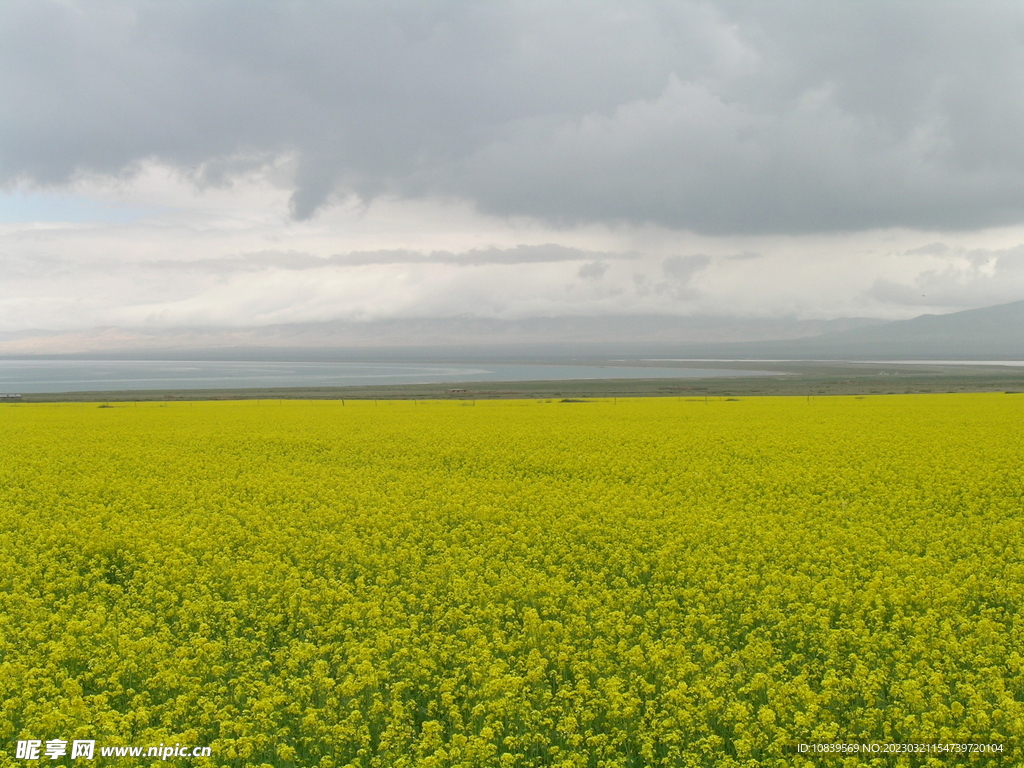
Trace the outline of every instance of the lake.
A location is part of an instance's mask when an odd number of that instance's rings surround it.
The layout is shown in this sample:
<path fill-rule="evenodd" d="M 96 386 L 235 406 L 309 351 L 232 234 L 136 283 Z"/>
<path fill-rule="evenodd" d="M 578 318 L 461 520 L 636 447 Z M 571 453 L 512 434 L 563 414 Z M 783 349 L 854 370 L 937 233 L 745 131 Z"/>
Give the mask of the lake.
<path fill-rule="evenodd" d="M 779 375 L 762 371 L 598 365 L 544 364 L 471 364 L 328 362 L 97 360 L 0 360 L 0 393 L 44 393 L 102 391 L 344 386 L 564 380 L 737 377 Z"/>

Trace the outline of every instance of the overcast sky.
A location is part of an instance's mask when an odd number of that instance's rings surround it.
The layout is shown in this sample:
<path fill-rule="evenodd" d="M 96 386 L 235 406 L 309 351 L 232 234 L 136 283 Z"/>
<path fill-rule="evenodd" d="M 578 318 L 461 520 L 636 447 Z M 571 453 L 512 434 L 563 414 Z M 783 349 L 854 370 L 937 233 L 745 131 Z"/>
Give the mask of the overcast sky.
<path fill-rule="evenodd" d="M 228 325 L 473 315 L 500 318 L 564 315 L 623 314 L 900 318 L 1024 299 L 1024 2 L 493 2 L 134 2 L 5 0 L 0 27 L 0 329 Z"/>

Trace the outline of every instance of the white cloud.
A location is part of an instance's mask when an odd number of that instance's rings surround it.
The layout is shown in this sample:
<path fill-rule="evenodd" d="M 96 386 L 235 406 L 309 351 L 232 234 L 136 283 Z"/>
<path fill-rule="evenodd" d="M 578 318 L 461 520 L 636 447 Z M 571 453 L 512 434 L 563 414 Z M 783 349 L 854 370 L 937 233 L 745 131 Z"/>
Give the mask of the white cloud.
<path fill-rule="evenodd" d="M 1015 300 L 1024 296 L 1024 96 L 1024 11 L 1011 5 L 662 3 L 293 4 L 12 1 L 0 17 L 0 103 L 19 105 L 0 124 L 0 330 L 128 325 L 228 325 L 469 315 L 515 319 L 551 315 L 698 314 L 816 318 L 862 315 L 896 318 Z"/>
<path fill-rule="evenodd" d="M 289 191 L 256 171 L 228 186 L 198 189 L 174 170 L 149 164 L 130 179 L 114 183 L 82 178 L 73 193 L 103 205 L 135 205 L 147 215 L 130 221 L 38 222 L 0 224 L 0 331 L 34 328 L 81 329 L 96 326 L 248 326 L 280 323 L 470 315 L 511 319 L 539 316 L 612 314 L 730 315 L 817 318 L 864 315 L 896 318 L 1014 300 L 1024 293 L 1023 230 L 1009 229 L 964 233 L 888 230 L 830 235 L 709 237 L 651 227 L 593 225 L 562 229 L 527 219 L 513 220 L 479 214 L 461 204 L 380 199 L 366 205 L 336 206 L 314 221 L 296 222 L 280 213 Z"/>

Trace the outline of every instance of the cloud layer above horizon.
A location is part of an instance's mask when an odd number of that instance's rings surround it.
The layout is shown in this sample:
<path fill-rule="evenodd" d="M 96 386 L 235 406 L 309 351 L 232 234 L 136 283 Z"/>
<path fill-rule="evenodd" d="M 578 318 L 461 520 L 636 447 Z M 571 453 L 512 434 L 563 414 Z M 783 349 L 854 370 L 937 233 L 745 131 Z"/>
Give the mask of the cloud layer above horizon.
<path fill-rule="evenodd" d="M 12 2 L 0 18 L 0 160 L 0 330 L 81 312 L 75 323 L 150 319 L 255 323 L 274 317 L 352 317 L 421 312 L 526 313 L 631 312 L 907 315 L 907 307 L 957 308 L 1024 297 L 1016 265 L 1024 230 L 1024 3 L 940 3 L 353 2 Z M 242 262 L 273 278 L 233 309 L 184 275 L 199 265 L 241 292 Z M 316 298 L 284 284 L 319 269 Z M 397 270 L 416 275 L 404 300 L 395 298 Z M 274 281 L 288 306 L 257 306 Z M 73 299 L 78 291 L 95 301 L 92 311 Z M 166 302 L 146 292 L 164 285 Z M 767 284 L 762 268 L 781 279 Z"/>

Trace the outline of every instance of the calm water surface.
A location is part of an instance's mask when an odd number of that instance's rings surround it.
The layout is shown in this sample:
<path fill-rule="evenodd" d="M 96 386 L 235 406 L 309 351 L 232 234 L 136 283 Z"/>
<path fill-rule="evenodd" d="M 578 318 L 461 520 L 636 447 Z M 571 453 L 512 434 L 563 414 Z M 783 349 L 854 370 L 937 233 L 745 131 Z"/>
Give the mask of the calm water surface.
<path fill-rule="evenodd" d="M 617 366 L 612 365 L 459 364 L 330 362 L 172 361 L 33 360 L 0 360 L 0 393 L 44 393 L 94 391 L 341 386 L 589 379 L 693 378 L 773 375 L 769 372 L 739 370 Z"/>

